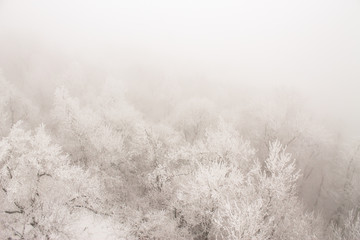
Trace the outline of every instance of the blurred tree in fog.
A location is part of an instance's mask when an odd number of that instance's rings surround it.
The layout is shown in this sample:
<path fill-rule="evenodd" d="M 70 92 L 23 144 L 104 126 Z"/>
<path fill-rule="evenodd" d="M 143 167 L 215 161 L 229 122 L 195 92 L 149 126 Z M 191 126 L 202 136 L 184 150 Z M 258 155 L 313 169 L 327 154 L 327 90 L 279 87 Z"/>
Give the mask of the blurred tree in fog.
<path fill-rule="evenodd" d="M 37 108 L 31 104 L 29 100 L 24 97 L 22 93 L 18 91 L 15 87 L 6 80 L 0 71 L 0 125 L 0 136 L 6 136 L 9 132 L 10 128 L 17 122 L 21 120 L 29 127 L 33 127 L 35 123 L 39 122 L 39 112 Z"/>

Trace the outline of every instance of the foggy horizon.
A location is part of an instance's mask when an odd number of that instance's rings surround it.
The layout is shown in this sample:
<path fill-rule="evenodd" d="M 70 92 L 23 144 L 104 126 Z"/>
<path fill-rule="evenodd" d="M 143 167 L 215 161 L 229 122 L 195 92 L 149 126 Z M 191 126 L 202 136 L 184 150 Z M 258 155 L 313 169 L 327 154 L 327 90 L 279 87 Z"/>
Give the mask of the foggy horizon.
<path fill-rule="evenodd" d="M 359 13 L 360 5 L 359 1 L 303 1 L 299 2 L 279 1 L 270 2 L 262 1 L 253 1 L 249 3 L 234 1 L 226 1 L 222 3 L 215 1 L 170 3 L 166 1 L 154 1 L 150 4 L 143 1 L 106 1 L 102 3 L 95 1 L 61 1 L 16 1 L 1 1 L 0 18 L 1 53 L 2 72 L 17 82 L 51 81 L 61 84 L 58 76 L 51 75 L 51 70 L 41 72 L 40 68 L 49 69 L 58 67 L 60 71 L 71 71 L 74 65 L 84 72 L 93 67 L 100 72 L 101 77 L 126 78 L 126 71 L 132 67 L 154 72 L 166 81 L 179 81 L 179 78 L 192 78 L 198 81 L 212 81 L 216 84 L 247 85 L 266 88 L 275 86 L 293 89 L 310 98 L 333 116 L 350 125 L 356 134 L 360 133 L 357 123 L 360 119 L 360 114 L 350 109 L 360 108 L 360 99 L 357 93 L 360 76 L 360 18 Z M 15 65 L 28 69 L 16 69 Z M 22 78 L 15 75 L 22 74 Z"/>

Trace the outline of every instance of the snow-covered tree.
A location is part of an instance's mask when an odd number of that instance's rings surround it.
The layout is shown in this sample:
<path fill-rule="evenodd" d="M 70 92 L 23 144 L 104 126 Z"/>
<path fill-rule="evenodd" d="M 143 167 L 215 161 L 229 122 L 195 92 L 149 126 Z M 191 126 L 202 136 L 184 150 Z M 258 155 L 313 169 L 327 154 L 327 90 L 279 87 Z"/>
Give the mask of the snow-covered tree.
<path fill-rule="evenodd" d="M 320 222 L 310 213 L 306 213 L 297 195 L 297 188 L 296 184 L 299 174 L 291 157 L 284 150 L 278 141 L 270 145 L 269 157 L 265 161 L 265 169 L 255 160 L 248 172 L 244 173 L 237 167 L 230 162 L 206 161 L 200 161 L 195 172 L 184 179 L 178 191 L 176 205 L 183 226 L 188 228 L 193 235 L 195 239 L 301 239 L 317 239 L 321 234 Z"/>
<path fill-rule="evenodd" d="M 333 240 L 356 240 L 360 238 L 360 222 L 359 209 L 355 210 L 357 211 L 351 210 L 342 222 L 343 223 L 334 223 L 333 221 L 329 227 L 328 236 L 327 234 L 328 239 Z"/>
<path fill-rule="evenodd" d="M 322 235 L 319 220 L 311 214 L 306 212 L 297 197 L 296 181 L 299 176 L 294 163 L 289 154 L 285 153 L 283 148 L 278 142 L 270 143 L 269 157 L 265 161 L 265 168 L 263 171 L 259 164 L 255 164 L 253 168 L 246 176 L 244 182 L 236 194 L 237 198 L 226 198 L 224 202 L 217 211 L 214 221 L 216 227 L 214 233 L 218 239 L 318 239 Z"/>
<path fill-rule="evenodd" d="M 97 182 L 81 169 L 70 165 L 67 155 L 63 154 L 60 147 L 52 143 L 43 126 L 39 127 L 34 133 L 21 129 L 21 123 L 17 123 L 12 128 L 8 136 L 2 139 L 0 143 L 0 176 L 2 192 L 1 217 L 1 238 L 26 239 L 72 239 L 71 232 L 69 228 L 76 218 L 76 212 L 78 208 L 86 209 L 93 213 L 98 213 L 97 206 L 97 195 L 98 187 Z"/>

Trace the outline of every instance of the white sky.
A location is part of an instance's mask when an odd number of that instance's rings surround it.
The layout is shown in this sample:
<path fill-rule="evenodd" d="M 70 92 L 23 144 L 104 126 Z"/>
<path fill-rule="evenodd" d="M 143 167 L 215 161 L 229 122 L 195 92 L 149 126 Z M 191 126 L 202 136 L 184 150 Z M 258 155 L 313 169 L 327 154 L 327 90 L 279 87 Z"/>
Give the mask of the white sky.
<path fill-rule="evenodd" d="M 99 64 L 105 61 L 103 55 L 117 57 L 121 55 L 130 62 L 153 65 L 165 69 L 186 66 L 218 81 L 236 81 L 259 85 L 276 84 L 293 86 L 307 93 L 330 109 L 334 108 L 339 115 L 344 114 L 350 123 L 356 125 L 360 120 L 360 0 L 240 0 L 234 1 L 184 0 L 180 1 L 160 0 L 143 1 L 137 0 L 122 1 L 68 0 L 0 0 L 0 38 L 4 39 L 16 37 L 31 40 L 39 41 L 44 45 L 87 58 L 98 58 Z"/>

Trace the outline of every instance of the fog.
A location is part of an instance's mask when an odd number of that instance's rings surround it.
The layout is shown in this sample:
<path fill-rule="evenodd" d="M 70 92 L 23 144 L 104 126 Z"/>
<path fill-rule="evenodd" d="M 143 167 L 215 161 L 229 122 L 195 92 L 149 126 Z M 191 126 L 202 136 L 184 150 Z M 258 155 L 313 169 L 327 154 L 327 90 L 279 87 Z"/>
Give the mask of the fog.
<path fill-rule="evenodd" d="M 355 0 L 335 1 L 221 1 L 180 1 L 176 2 L 162 1 L 41 1 L 10 1 L 2 0 L 1 4 L 0 17 L 0 59 L 3 72 L 7 79 L 42 88 L 44 82 L 59 82 L 59 75 L 68 70 L 70 64 L 84 73 L 97 72 L 102 77 L 126 78 L 128 72 L 149 71 L 167 81 L 190 78 L 194 81 L 212 82 L 216 84 L 235 86 L 250 85 L 262 88 L 277 86 L 296 89 L 334 118 L 338 118 L 356 134 L 360 132 L 358 125 L 359 119 L 360 96 L 358 90 L 360 74 L 360 2 Z"/>
<path fill-rule="evenodd" d="M 179 1 L 155 0 L 151 1 L 39 0 L 0 0 L 0 238 L 15 239 L 313 239 L 359 240 L 360 212 L 360 144 L 360 0 L 244 1 L 187 0 Z"/>

